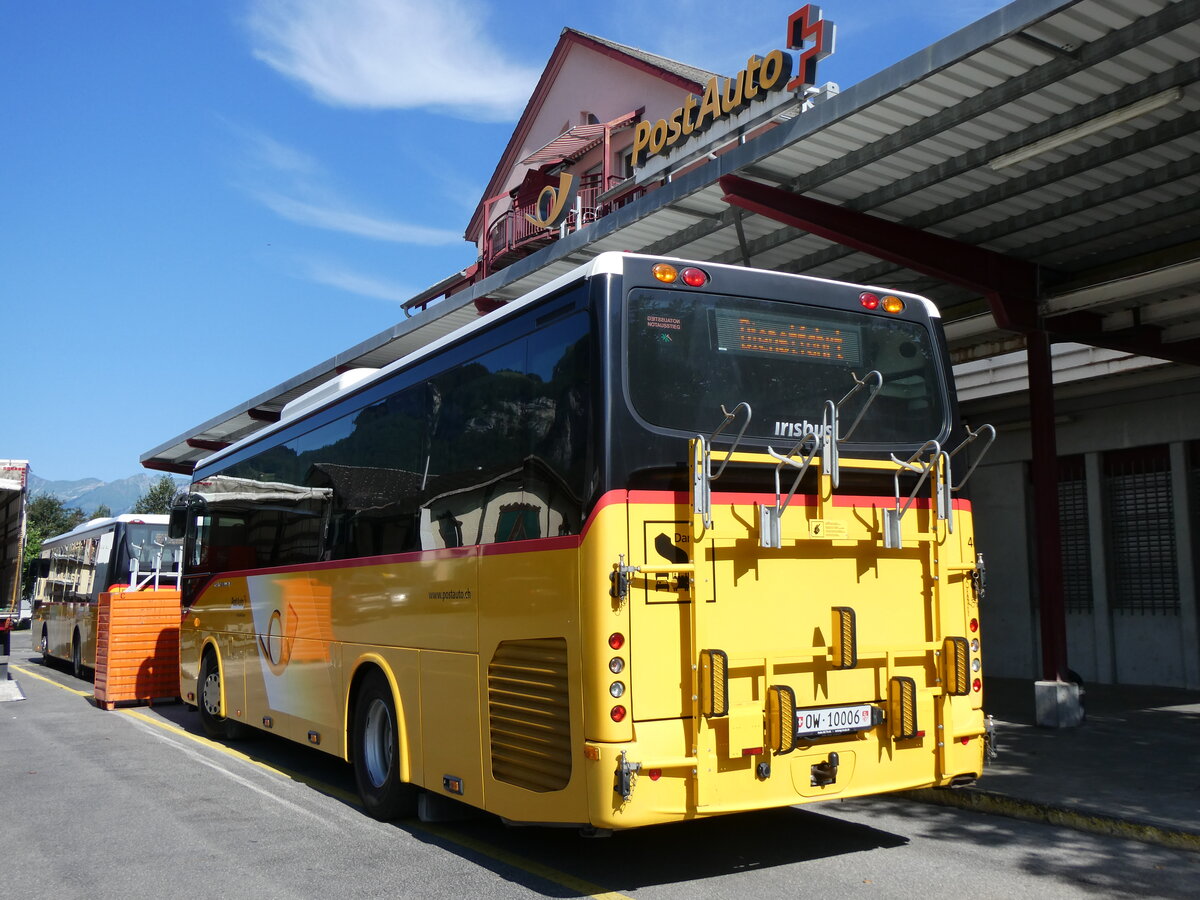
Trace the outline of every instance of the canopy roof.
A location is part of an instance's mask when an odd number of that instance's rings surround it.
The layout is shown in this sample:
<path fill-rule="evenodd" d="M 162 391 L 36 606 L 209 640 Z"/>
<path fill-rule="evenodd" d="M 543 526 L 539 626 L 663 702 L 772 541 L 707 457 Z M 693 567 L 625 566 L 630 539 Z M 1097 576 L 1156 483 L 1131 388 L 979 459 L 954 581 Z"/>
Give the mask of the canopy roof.
<path fill-rule="evenodd" d="M 1200 362 L 1200 0 L 1019 0 L 919 53 L 740 144 L 737 134 L 711 136 L 717 159 L 673 177 L 662 187 L 426 310 L 142 455 L 144 466 L 184 472 L 216 445 L 251 434 L 290 400 L 349 366 L 382 366 L 476 317 L 475 299 L 507 300 L 522 295 L 604 250 L 625 250 L 762 267 L 914 291 L 932 298 L 942 310 L 952 351 L 961 362 L 1023 347 L 1023 336 L 996 326 L 996 303 L 984 291 L 930 275 L 925 260 L 938 239 L 986 252 L 1015 271 L 1032 273 L 1021 313 L 1061 341 L 1074 341 L 1193 364 Z M 855 215 L 869 231 L 878 223 L 906 225 L 908 238 L 880 255 L 817 227 L 798 227 L 730 202 L 730 186 L 748 183 L 805 199 Z"/>

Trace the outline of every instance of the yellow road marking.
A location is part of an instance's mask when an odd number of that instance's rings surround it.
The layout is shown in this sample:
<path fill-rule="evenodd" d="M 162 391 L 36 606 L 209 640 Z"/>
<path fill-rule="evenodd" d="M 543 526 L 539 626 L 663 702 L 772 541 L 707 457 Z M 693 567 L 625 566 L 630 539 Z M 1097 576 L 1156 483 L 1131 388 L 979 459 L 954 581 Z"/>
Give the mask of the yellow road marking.
<path fill-rule="evenodd" d="M 627 895 L 610 891 L 561 871 L 491 845 L 437 826 L 406 819 L 403 823 L 406 828 L 427 834 L 561 886 L 595 900 L 633 900 Z M 264 763 L 243 753 L 159 719 L 133 709 L 120 708 L 116 711 L 260 768 L 304 784 L 357 808 L 361 808 L 357 796 L 334 786 L 284 768 Z M 10 665 L 10 669 L 45 682 L 77 696 L 92 698 L 94 694 L 75 689 L 18 665 Z"/>
<path fill-rule="evenodd" d="M 45 676 L 15 664 L 10 664 L 9 668 L 24 675 L 40 680 L 58 687 L 63 690 L 81 697 L 91 698 L 94 695 L 90 692 L 86 692 L 71 688 Z"/>

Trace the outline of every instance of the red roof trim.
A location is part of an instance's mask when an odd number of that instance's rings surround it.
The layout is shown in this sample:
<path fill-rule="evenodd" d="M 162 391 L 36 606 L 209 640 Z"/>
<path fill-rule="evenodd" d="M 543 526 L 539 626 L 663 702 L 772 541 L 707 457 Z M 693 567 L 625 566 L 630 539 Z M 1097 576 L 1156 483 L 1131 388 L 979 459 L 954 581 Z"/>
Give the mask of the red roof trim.
<path fill-rule="evenodd" d="M 486 199 L 496 195 L 508 173 L 517 163 L 516 155 L 569 52 L 573 45 L 583 47 L 678 86 L 683 90 L 695 93 L 703 90 L 703 86 L 680 75 L 596 41 L 581 33 L 568 28 L 563 31 L 493 173 L 483 194 L 467 226 L 464 236 L 466 240 L 473 243 L 477 242 L 484 226 Z"/>

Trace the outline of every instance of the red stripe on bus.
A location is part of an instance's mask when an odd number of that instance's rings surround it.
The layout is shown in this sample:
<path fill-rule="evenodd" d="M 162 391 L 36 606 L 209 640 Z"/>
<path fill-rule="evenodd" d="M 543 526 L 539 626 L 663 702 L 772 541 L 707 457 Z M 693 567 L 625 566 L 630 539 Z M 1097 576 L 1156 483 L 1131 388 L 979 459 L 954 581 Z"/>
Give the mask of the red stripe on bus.
<path fill-rule="evenodd" d="M 578 549 L 601 511 L 611 506 L 627 502 L 635 505 L 665 505 L 686 506 L 690 504 L 689 493 L 681 491 L 615 490 L 606 493 L 599 499 L 585 523 L 581 534 L 420 551 L 252 569 L 230 570 L 207 574 L 203 591 L 217 578 L 250 577 L 261 573 L 282 574 L 321 571 L 427 561 Z M 894 508 L 895 498 L 888 496 L 835 495 L 832 500 L 834 508 Z M 764 493 L 713 493 L 713 505 L 774 505 L 776 495 Z M 798 495 L 792 499 L 795 505 L 812 507 L 818 504 L 815 495 Z M 911 506 L 927 510 L 933 506 L 931 498 L 916 498 Z M 952 503 L 955 510 L 971 510 L 971 501 L 956 498 Z"/>
<path fill-rule="evenodd" d="M 491 556 L 531 552 L 545 552 L 568 549 L 578 549 L 582 542 L 582 535 L 569 535 L 547 538 L 539 538 L 516 541 L 479 545 L 483 556 Z"/>
<path fill-rule="evenodd" d="M 690 506 L 689 493 L 681 491 L 647 491 L 629 491 L 629 502 L 636 504 L 664 504 Z M 834 494 L 832 499 L 834 508 L 870 507 L 875 508 L 894 508 L 895 500 L 894 496 L 878 495 L 852 495 Z M 732 493 L 713 492 L 711 505 L 754 505 L 774 506 L 776 494 L 772 493 Z M 791 503 L 814 508 L 818 503 L 816 495 L 806 494 L 797 494 Z M 917 497 L 911 507 L 922 509 L 931 509 L 934 503 L 930 497 Z M 971 500 L 956 498 L 952 501 L 954 509 L 971 510 Z"/>

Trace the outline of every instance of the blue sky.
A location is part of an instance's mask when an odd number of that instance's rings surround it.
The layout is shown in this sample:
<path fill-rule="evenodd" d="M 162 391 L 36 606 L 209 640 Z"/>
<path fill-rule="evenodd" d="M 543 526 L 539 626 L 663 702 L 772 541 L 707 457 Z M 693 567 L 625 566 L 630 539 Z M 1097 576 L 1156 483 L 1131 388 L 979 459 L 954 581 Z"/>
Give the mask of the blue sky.
<path fill-rule="evenodd" d="M 0 5 L 0 307 L 5 373 L 0 458 L 29 458 L 35 473 L 47 479 L 118 478 L 137 473 L 139 454 L 381 331 L 401 318 L 400 302 L 475 260 L 461 235 L 563 26 L 569 26 L 719 72 L 734 73 L 750 53 L 778 47 L 795 0 L 733 4 L 711 0 L 609 0 L 603 3 L 371 0 L 11 0 Z M 821 7 L 838 28 L 836 53 L 821 64 L 818 77 L 848 87 L 1004 5 L 998 0 L 830 0 Z"/>

